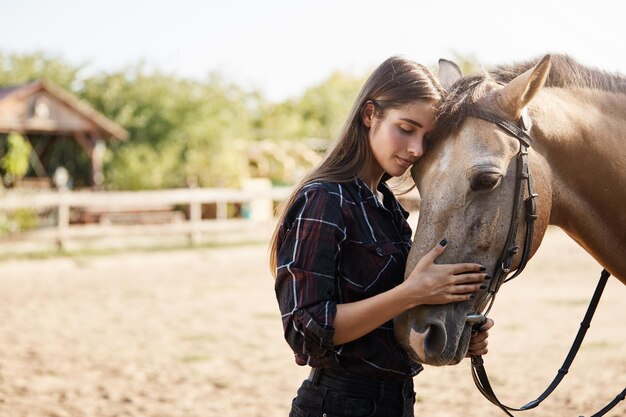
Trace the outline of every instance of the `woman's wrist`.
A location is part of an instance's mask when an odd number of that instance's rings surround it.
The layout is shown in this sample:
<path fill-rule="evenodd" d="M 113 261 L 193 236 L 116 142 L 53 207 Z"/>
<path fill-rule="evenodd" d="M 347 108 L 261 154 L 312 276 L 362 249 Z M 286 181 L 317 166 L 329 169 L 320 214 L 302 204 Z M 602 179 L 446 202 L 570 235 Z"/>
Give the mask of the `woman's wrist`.
<path fill-rule="evenodd" d="M 416 297 L 409 285 L 407 279 L 393 289 L 398 291 L 397 300 L 399 304 L 403 306 L 404 311 L 414 308 L 421 304 L 418 297 Z"/>

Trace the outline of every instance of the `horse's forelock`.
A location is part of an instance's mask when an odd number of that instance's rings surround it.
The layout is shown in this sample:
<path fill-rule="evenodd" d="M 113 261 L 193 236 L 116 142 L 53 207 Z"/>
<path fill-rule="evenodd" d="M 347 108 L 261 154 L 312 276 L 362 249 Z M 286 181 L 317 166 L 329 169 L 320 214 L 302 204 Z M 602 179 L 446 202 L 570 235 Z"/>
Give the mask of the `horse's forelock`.
<path fill-rule="evenodd" d="M 471 75 L 460 79 L 455 83 L 447 93 L 443 101 L 439 107 L 439 112 L 434 129 L 428 135 L 430 140 L 436 140 L 454 133 L 460 126 L 463 121 L 466 117 L 471 106 L 479 99 L 486 96 L 489 77 L 482 75 Z"/>

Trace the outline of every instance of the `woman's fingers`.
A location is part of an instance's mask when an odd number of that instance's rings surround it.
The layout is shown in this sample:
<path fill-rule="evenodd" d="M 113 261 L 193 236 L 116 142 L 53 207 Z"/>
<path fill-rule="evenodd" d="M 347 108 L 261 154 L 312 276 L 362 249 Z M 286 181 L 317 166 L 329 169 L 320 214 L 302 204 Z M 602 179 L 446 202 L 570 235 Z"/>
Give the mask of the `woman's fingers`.
<path fill-rule="evenodd" d="M 453 264 L 449 265 L 451 269 L 451 273 L 456 275 L 472 273 L 473 272 L 485 272 L 485 267 L 479 264 L 471 263 L 459 263 L 457 264 Z"/>
<path fill-rule="evenodd" d="M 472 337 L 472 341 L 470 343 L 470 350 L 477 350 L 486 348 L 488 343 L 487 344 L 487 340 L 488 334 L 487 336 L 483 333 L 475 333 L 475 336 Z"/>
<path fill-rule="evenodd" d="M 451 290 L 451 293 L 456 294 L 470 294 L 476 292 L 477 292 L 481 289 L 483 289 L 481 284 L 473 284 L 471 285 L 454 285 Z"/>
<path fill-rule="evenodd" d="M 468 353 L 474 355 L 482 355 L 487 353 L 488 339 L 488 331 L 482 332 L 474 332 L 472 335 L 469 346 Z"/>
<path fill-rule="evenodd" d="M 470 342 L 470 346 L 475 346 L 483 344 L 487 339 L 488 337 L 488 331 L 483 331 L 479 332 L 475 330 L 472 334 Z"/>
<path fill-rule="evenodd" d="M 494 322 L 491 318 L 487 318 L 487 320 L 478 332 L 472 332 L 469 346 L 468 355 L 483 355 L 488 353 L 488 330 L 494 326 Z"/>
<path fill-rule="evenodd" d="M 487 318 L 486 322 L 482 325 L 479 332 L 481 333 L 485 333 L 494 326 L 494 322 L 491 318 Z"/>
<path fill-rule="evenodd" d="M 468 351 L 468 355 L 480 356 L 484 355 L 488 353 L 488 349 L 486 345 L 485 346 L 472 349 L 470 346 L 470 349 Z"/>
<path fill-rule="evenodd" d="M 456 285 L 474 283 L 478 284 L 483 282 L 486 280 L 488 275 L 484 273 L 472 273 L 470 274 L 457 275 L 453 276 L 453 280 Z"/>
<path fill-rule="evenodd" d="M 422 257 L 422 260 L 429 263 L 434 263 L 437 257 L 441 255 L 445 250 L 445 248 L 447 244 L 448 243 L 446 239 L 443 239 L 443 240 Z"/>

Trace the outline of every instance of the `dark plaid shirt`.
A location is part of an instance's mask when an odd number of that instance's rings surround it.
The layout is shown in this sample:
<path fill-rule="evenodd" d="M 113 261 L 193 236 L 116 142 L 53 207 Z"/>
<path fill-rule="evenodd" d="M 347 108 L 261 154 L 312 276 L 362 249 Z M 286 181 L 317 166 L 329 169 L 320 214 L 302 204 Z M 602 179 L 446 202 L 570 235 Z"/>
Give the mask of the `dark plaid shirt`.
<path fill-rule="evenodd" d="M 337 304 L 359 301 L 391 289 L 402 282 L 407 257 L 411 244 L 411 230 L 406 220 L 408 214 L 400 205 L 386 184 L 381 183 L 379 190 L 384 196 L 382 205 L 363 180 L 356 178 L 350 183 L 313 183 L 304 187 L 293 204 L 288 210 L 279 231 L 275 290 L 281 311 L 286 340 L 294 352 L 298 365 L 338 369 L 382 380 L 401 380 L 417 374 L 423 368 L 412 363 L 394 338 L 393 321 L 389 321 L 357 340 L 335 347 L 332 341 Z"/>

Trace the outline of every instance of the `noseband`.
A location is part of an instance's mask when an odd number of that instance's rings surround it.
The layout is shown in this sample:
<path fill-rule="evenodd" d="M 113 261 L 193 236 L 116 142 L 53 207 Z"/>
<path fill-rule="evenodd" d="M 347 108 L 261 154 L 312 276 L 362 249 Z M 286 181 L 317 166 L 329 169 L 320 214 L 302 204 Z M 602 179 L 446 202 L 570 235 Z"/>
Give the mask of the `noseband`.
<path fill-rule="evenodd" d="M 502 284 L 511 280 L 522 273 L 530 257 L 534 233 L 534 225 L 538 217 L 536 199 L 538 195 L 534 191 L 533 182 L 528 163 L 528 151 L 533 141 L 530 135 L 530 123 L 525 110 L 517 125 L 495 114 L 471 108 L 467 116 L 481 119 L 494 124 L 506 133 L 517 139 L 520 145 L 517 156 L 516 183 L 511 221 L 505 245 L 497 263 L 485 297 L 480 303 L 476 312 L 467 316 L 466 321 L 473 324 L 474 329 L 479 329 L 485 322 L 494 302 L 496 295 Z M 556 376 L 546 390 L 536 399 L 518 408 L 507 406 L 500 402 L 492 388 L 485 369 L 482 356 L 471 356 L 472 374 L 476 386 L 486 398 L 505 412 L 508 416 L 514 417 L 509 411 L 523 411 L 535 408 L 553 392 L 567 373 L 581 345 L 610 274 L 604 269 L 570 351 Z M 512 262 L 519 250 L 516 242 L 522 216 L 522 210 L 525 210 L 526 229 L 520 261 L 514 273 L 510 276 Z M 609 403 L 591 417 L 601 417 L 626 398 L 626 388 Z M 524 198 L 528 189 L 528 197 Z"/>

